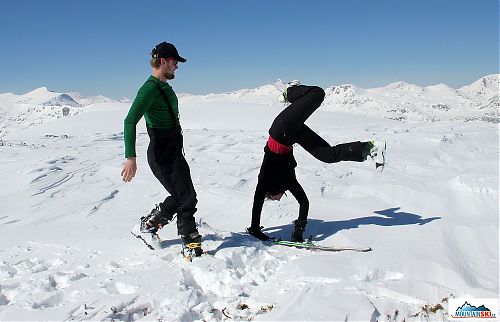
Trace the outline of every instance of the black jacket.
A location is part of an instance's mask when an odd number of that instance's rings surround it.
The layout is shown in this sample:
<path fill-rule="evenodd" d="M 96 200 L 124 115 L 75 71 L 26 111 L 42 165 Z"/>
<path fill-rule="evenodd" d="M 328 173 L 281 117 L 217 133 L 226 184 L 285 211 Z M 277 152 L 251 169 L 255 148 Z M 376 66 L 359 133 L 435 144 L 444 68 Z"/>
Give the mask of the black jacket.
<path fill-rule="evenodd" d="M 306 195 L 303 189 L 296 179 L 295 170 L 297 164 L 292 152 L 285 154 L 278 154 L 271 152 L 266 144 L 264 157 L 258 177 L 258 181 L 254 197 L 254 201 L 252 211 L 252 226 L 256 227 L 260 225 L 260 218 L 263 205 L 267 193 L 276 194 L 283 192 L 290 191 L 300 204 L 299 215 L 299 219 L 306 221 L 309 207 L 309 203 Z"/>
<path fill-rule="evenodd" d="M 270 151 L 267 144 L 264 149 L 264 157 L 258 177 L 259 181 L 268 193 L 275 194 L 287 191 L 294 181 L 296 181 L 295 168 L 297 164 L 292 152 L 285 154 L 277 154 Z"/>

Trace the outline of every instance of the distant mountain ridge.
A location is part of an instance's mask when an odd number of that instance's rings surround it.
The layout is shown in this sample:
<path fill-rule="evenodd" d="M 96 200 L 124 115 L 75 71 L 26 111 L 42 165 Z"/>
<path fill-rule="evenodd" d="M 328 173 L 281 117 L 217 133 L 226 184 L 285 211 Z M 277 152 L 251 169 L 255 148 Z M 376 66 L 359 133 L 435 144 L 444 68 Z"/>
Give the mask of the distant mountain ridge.
<path fill-rule="evenodd" d="M 25 94 L 19 95 L 11 93 L 0 94 L 0 138 L 13 131 L 17 128 L 26 128 L 44 123 L 51 120 L 79 114 L 84 112 L 86 107 L 94 104 L 111 103 L 130 103 L 129 99 L 114 100 L 104 96 L 86 96 L 76 92 L 64 93 L 60 93 L 49 90 L 47 87 L 41 87 Z"/>
<path fill-rule="evenodd" d="M 0 94 L 0 102 L 15 104 L 27 104 L 35 106 L 59 106 L 82 107 L 98 103 L 121 102 L 126 103 L 131 101 L 125 97 L 119 100 L 115 100 L 101 95 L 93 96 L 86 96 L 80 93 L 76 92 L 61 93 L 50 90 L 46 87 L 41 87 L 25 94 L 19 95 L 10 93 Z"/>
<path fill-rule="evenodd" d="M 500 97 L 500 74 L 493 74 L 485 76 L 470 84 L 457 89 L 452 88 L 445 84 L 439 84 L 423 87 L 401 81 L 389 84 L 385 86 L 365 89 L 352 84 L 344 84 L 332 86 L 325 88 L 325 99 L 320 109 L 327 111 L 368 114 L 395 120 L 410 122 L 435 121 L 479 121 L 495 123 L 499 123 Z M 8 93 L 0 94 L 0 116 L 30 124 L 42 122 L 41 114 L 56 117 L 78 114 L 83 111 L 82 107 L 102 103 L 124 103 L 131 104 L 131 100 L 127 98 L 116 100 L 101 95 L 95 96 L 86 96 L 77 92 L 60 93 L 52 91 L 45 87 L 41 87 L 22 95 Z M 270 106 L 279 105 L 277 98 L 287 83 L 279 78 L 276 82 L 250 89 L 244 89 L 223 93 L 212 93 L 205 95 L 196 95 L 185 93 L 178 94 L 179 101 L 195 101 L 200 103 L 209 102 L 252 103 L 264 104 Z M 5 112 L 5 106 L 16 106 L 15 111 Z M 38 121 L 25 122 L 35 118 L 41 119 Z M 66 108 L 66 114 L 62 113 L 62 108 Z M 38 116 L 31 115 L 35 111 Z"/>
<path fill-rule="evenodd" d="M 339 111 L 378 115 L 386 118 L 403 121 L 481 121 L 499 123 L 500 93 L 499 95 L 500 81 L 499 74 L 493 74 L 481 78 L 469 85 L 456 89 L 452 88 L 445 84 L 440 84 L 424 87 L 404 82 L 395 82 L 382 87 L 364 89 L 352 84 L 343 84 L 325 88 L 325 99 L 322 105 L 321 109 L 329 111 Z M 280 79 L 274 83 L 251 89 L 245 89 L 219 94 L 198 95 L 182 94 L 180 98 L 189 100 L 200 98 L 205 101 L 237 101 L 273 105 L 277 103 L 276 99 L 280 93 L 285 83 Z"/>

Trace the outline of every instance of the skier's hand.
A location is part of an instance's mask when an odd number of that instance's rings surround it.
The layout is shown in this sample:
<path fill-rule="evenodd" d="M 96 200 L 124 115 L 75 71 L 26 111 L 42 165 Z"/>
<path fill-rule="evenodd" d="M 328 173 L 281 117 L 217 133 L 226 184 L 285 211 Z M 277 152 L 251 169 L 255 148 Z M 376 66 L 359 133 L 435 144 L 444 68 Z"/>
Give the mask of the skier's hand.
<path fill-rule="evenodd" d="M 128 157 L 123 167 L 123 169 L 121 173 L 122 179 L 125 182 L 130 182 L 135 175 L 137 170 L 136 157 Z"/>

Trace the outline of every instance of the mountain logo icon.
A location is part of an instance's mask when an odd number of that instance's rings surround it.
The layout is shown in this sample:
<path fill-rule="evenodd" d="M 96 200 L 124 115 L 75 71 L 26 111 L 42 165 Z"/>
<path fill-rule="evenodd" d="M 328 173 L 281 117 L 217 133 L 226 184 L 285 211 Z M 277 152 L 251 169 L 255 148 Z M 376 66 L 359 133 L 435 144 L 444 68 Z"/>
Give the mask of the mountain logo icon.
<path fill-rule="evenodd" d="M 496 319 L 496 314 L 493 312 L 483 304 L 477 307 L 477 306 L 472 305 L 466 301 L 460 306 L 456 309 L 454 314 L 450 314 L 452 318 L 468 318 L 475 319 L 479 318 L 490 319 Z"/>

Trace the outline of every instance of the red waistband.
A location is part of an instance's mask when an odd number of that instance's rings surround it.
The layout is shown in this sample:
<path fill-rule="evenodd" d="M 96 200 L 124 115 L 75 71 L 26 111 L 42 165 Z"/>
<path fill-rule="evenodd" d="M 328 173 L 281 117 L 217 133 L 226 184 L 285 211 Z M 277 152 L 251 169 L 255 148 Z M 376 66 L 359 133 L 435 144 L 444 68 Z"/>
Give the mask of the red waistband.
<path fill-rule="evenodd" d="M 281 144 L 275 140 L 270 136 L 269 137 L 267 143 L 267 145 L 270 151 L 277 154 L 284 154 L 289 153 L 293 151 L 293 147 L 291 147 Z"/>

